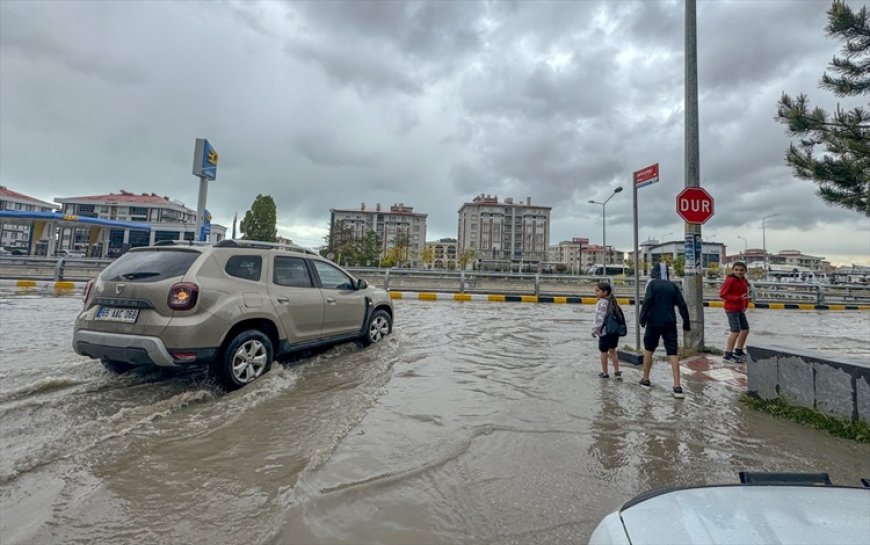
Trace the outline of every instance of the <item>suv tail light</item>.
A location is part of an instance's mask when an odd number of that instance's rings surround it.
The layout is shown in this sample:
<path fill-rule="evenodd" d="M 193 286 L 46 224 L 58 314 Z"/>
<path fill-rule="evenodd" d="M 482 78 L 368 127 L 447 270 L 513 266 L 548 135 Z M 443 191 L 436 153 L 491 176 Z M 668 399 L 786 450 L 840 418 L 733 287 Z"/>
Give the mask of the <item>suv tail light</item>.
<path fill-rule="evenodd" d="M 170 309 L 177 310 L 188 310 L 194 307 L 197 301 L 199 288 L 197 284 L 191 283 L 177 283 L 172 286 L 170 290 L 167 302 Z"/>
<path fill-rule="evenodd" d="M 88 298 L 95 283 L 95 279 L 91 279 L 87 282 L 83 291 L 82 300 L 83 303 L 87 303 Z"/>

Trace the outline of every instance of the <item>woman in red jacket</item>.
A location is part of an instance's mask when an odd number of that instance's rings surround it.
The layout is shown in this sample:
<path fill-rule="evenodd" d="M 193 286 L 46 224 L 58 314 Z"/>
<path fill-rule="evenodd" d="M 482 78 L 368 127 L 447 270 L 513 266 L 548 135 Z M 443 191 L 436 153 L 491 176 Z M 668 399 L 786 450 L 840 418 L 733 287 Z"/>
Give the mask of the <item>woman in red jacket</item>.
<path fill-rule="evenodd" d="M 745 277 L 747 270 L 746 263 L 738 261 L 732 265 L 732 273 L 727 276 L 720 290 L 719 297 L 724 300 L 724 307 L 729 324 L 730 334 L 727 341 L 725 354 L 723 360 L 728 362 L 739 363 L 745 363 L 746 357 L 743 349 L 749 332 L 749 327 L 745 312 L 748 307 L 750 299 L 749 290 L 749 282 Z"/>

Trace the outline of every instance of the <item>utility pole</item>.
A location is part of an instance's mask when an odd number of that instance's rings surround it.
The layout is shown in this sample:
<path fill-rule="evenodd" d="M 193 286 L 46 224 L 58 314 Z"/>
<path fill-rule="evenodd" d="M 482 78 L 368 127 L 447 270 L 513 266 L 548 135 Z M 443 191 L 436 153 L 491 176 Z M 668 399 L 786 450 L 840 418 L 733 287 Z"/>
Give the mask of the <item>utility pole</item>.
<path fill-rule="evenodd" d="M 685 9 L 685 85 L 684 94 L 685 122 L 684 139 L 685 187 L 700 187 L 698 98 L 696 0 L 686 0 Z M 702 352 L 704 347 L 704 334 L 703 277 L 700 270 L 684 277 L 685 298 L 688 307 L 691 324 L 691 331 L 684 334 L 683 346 L 693 351 Z M 701 225 L 686 222 L 684 227 L 687 240 L 693 236 L 701 237 Z"/>

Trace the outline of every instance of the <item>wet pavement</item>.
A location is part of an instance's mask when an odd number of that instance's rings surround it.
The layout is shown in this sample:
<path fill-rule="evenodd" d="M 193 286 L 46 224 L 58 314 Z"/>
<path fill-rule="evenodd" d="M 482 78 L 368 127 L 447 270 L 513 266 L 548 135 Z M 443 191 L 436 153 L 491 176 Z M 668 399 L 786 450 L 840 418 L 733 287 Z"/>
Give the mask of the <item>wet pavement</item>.
<path fill-rule="evenodd" d="M 736 401 L 742 390 L 731 381 L 690 374 L 684 378 L 685 400 L 672 399 L 667 365 L 654 365 L 651 392 L 638 387 L 639 370 L 626 364 L 624 381 L 601 380 L 595 341 L 589 334 L 594 306 L 396 301 L 396 331 L 382 343 L 365 349 L 349 344 L 298 357 L 244 389 L 227 394 L 214 387 L 201 369 L 183 372 L 140 370 L 116 377 L 70 350 L 72 322 L 81 305 L 77 298 L 0 292 L 0 543 L 106 543 L 584 543 L 600 518 L 634 495 L 656 487 L 737 481 L 738 471 L 826 471 L 835 483 L 857 485 L 860 477 L 870 476 L 870 448 L 751 410 Z M 753 340 L 868 357 L 869 313 L 759 310 L 749 312 Z M 707 345 L 723 347 L 727 330 L 721 309 L 706 310 Z"/>

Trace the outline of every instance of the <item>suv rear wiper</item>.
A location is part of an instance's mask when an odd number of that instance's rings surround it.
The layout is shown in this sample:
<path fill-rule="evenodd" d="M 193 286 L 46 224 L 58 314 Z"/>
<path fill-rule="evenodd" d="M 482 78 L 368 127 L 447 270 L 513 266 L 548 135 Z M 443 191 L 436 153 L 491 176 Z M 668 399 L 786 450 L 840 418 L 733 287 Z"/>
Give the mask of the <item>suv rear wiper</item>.
<path fill-rule="evenodd" d="M 128 273 L 120 275 L 122 279 L 123 278 L 129 280 L 141 278 L 151 277 L 161 275 L 157 272 L 134 272 L 132 273 Z"/>

